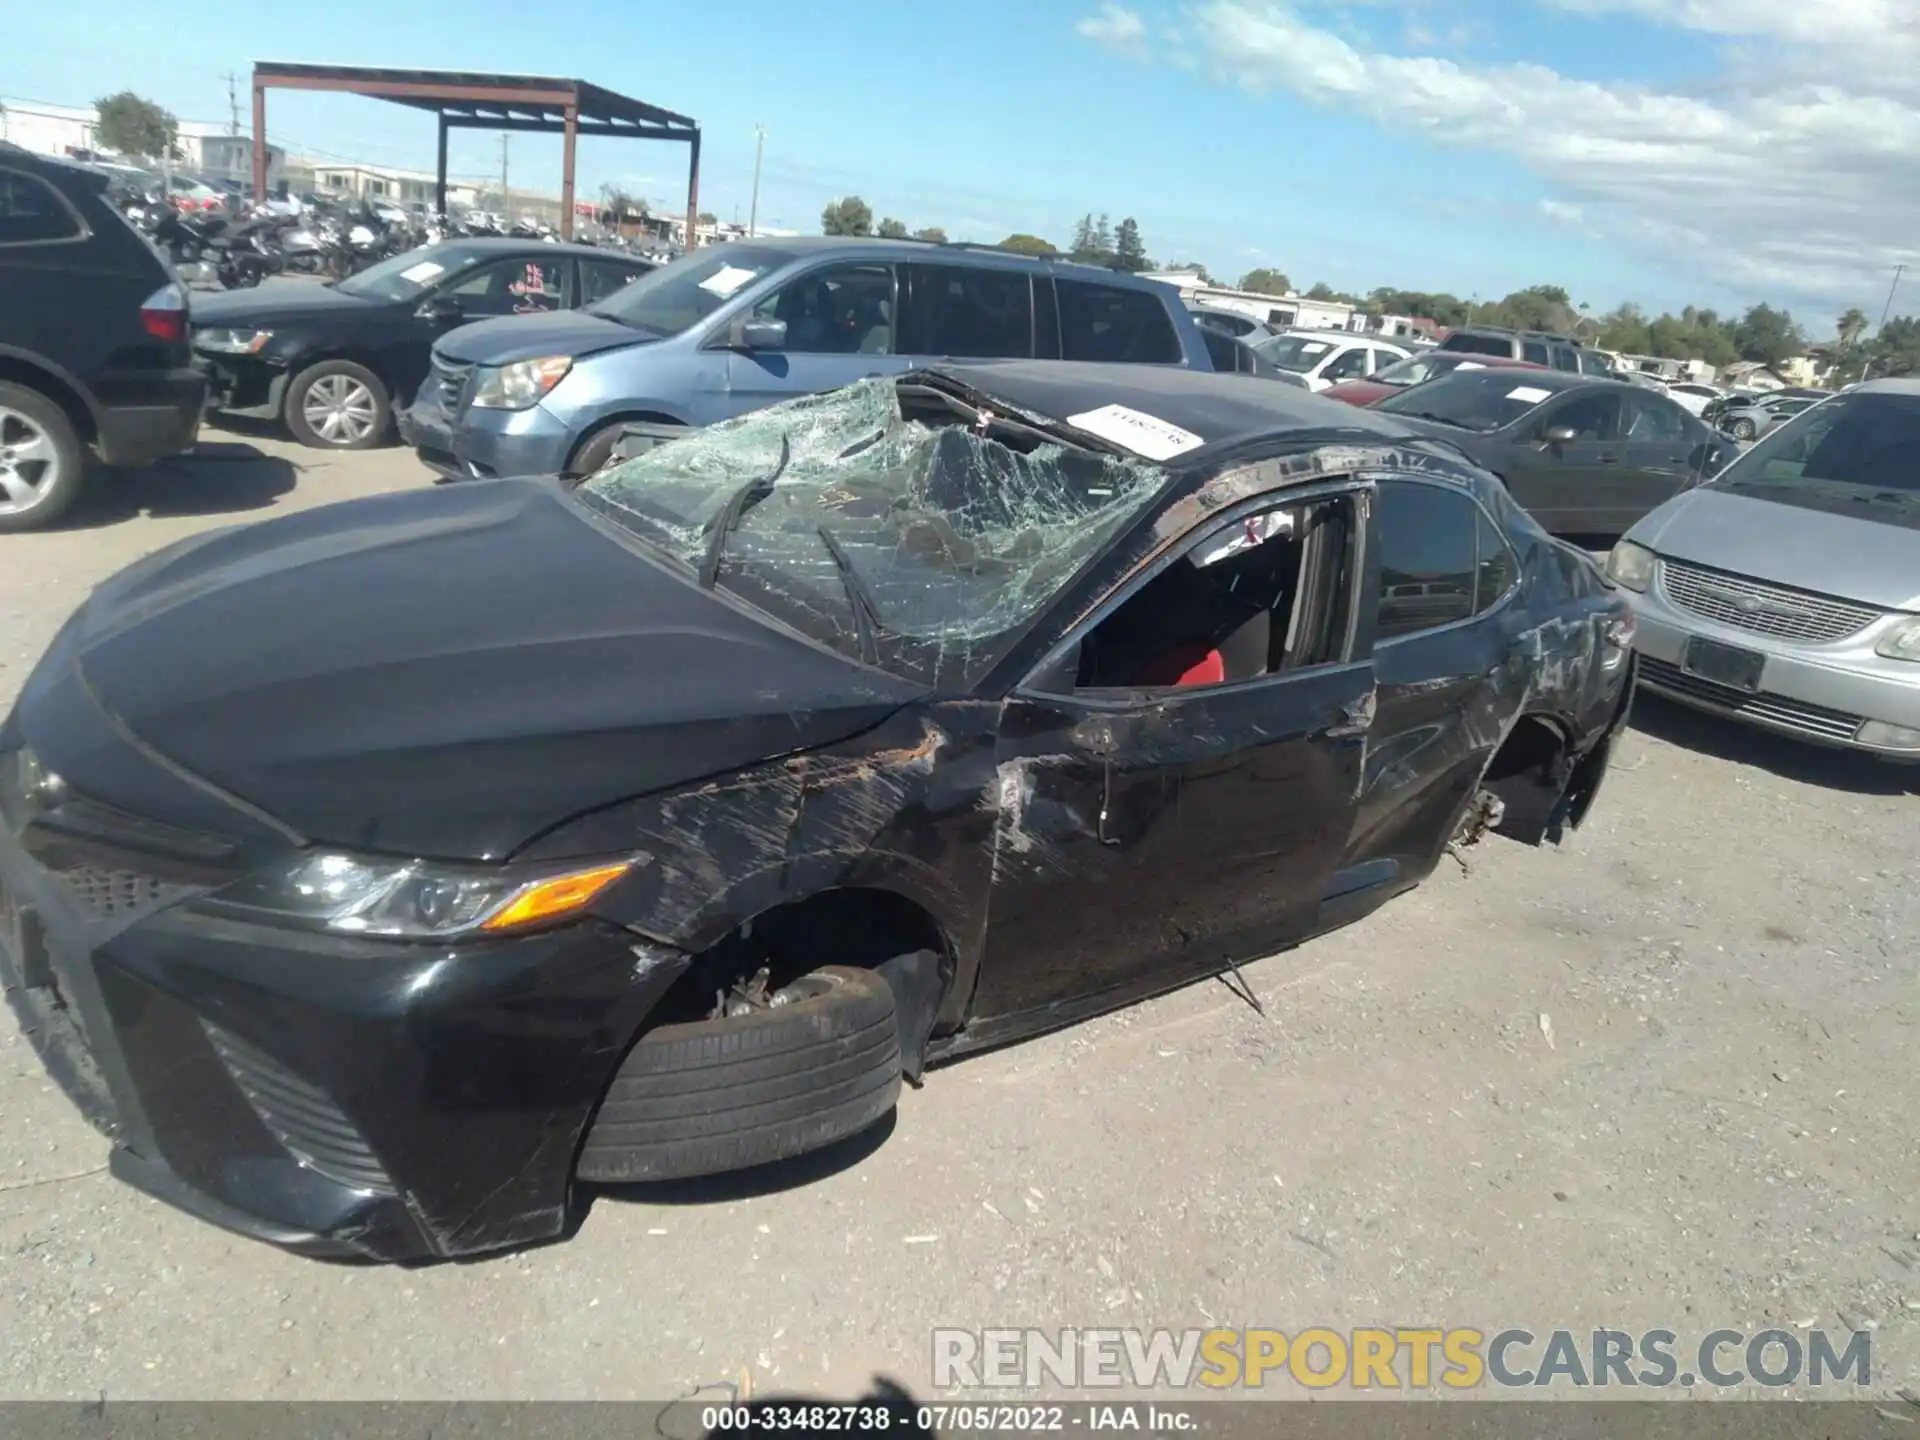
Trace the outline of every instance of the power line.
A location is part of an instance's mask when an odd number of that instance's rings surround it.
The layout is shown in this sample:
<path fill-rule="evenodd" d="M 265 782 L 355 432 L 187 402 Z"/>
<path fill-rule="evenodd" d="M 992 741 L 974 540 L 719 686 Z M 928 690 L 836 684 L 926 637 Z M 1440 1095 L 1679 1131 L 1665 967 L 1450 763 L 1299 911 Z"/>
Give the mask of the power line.
<path fill-rule="evenodd" d="M 224 76 L 228 89 L 230 115 L 229 120 L 229 135 L 236 137 L 240 134 L 239 104 L 237 96 L 237 76 L 229 70 Z"/>

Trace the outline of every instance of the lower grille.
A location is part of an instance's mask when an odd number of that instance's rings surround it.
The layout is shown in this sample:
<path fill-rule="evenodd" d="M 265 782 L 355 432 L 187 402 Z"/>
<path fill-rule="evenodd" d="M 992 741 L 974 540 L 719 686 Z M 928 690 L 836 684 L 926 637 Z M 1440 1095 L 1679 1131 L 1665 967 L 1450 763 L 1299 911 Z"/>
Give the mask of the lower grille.
<path fill-rule="evenodd" d="M 1673 692 L 1723 712 L 1764 722 L 1811 736 L 1833 740 L 1853 740 L 1865 717 L 1776 695 L 1745 692 L 1691 675 L 1673 664 L 1642 655 L 1640 659 L 1639 678 L 1655 687 Z"/>
<path fill-rule="evenodd" d="M 54 872 L 55 880 L 63 886 L 77 907 L 91 920 L 128 919 L 194 892 L 201 887 L 171 884 L 141 872 L 83 865 L 78 867 Z"/>
<path fill-rule="evenodd" d="M 398 1192 L 356 1126 L 321 1089 L 291 1072 L 270 1056 L 209 1022 L 201 1021 L 206 1035 L 261 1121 L 287 1151 L 308 1168 L 353 1189 L 389 1196 Z"/>

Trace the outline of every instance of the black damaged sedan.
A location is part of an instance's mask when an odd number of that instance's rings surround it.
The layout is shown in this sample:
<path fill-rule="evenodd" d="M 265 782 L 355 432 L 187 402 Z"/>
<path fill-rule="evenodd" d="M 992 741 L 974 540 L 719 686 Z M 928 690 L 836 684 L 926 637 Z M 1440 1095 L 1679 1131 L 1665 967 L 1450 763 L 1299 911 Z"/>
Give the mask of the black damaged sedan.
<path fill-rule="evenodd" d="M 113 1140 L 113 1173 L 210 1221 L 309 1253 L 398 1259 L 466 1254 L 557 1234 L 578 1181 L 642 1181 L 746 1167 L 820 1147 L 874 1124 L 927 1063 L 1044 1030 L 1286 947 L 1367 913 L 1488 830 L 1528 843 L 1558 839 L 1591 804 L 1631 694 L 1631 615 L 1585 555 L 1550 538 L 1460 453 L 1384 417 L 1243 378 L 1125 367 L 1013 362 L 874 379 L 688 434 L 570 489 L 515 479 L 375 497 L 207 534 L 153 555 L 101 586 L 59 634 L 0 731 L 0 941 L 9 995 L 54 1075 Z"/>

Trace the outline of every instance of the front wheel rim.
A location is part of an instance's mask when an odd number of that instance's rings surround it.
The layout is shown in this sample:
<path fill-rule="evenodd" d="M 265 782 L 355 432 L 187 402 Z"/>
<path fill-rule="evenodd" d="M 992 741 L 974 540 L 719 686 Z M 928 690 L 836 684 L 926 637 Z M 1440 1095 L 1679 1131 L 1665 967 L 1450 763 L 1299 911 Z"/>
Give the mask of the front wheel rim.
<path fill-rule="evenodd" d="M 52 437 L 40 423 L 19 410 L 0 406 L 0 516 L 22 514 L 45 502 L 61 480 L 61 461 Z"/>
<path fill-rule="evenodd" d="M 377 407 L 370 387 L 344 373 L 321 376 L 309 386 L 302 400 L 302 413 L 309 430 L 328 444 L 346 446 L 365 440 L 373 433 L 377 416 Z"/>

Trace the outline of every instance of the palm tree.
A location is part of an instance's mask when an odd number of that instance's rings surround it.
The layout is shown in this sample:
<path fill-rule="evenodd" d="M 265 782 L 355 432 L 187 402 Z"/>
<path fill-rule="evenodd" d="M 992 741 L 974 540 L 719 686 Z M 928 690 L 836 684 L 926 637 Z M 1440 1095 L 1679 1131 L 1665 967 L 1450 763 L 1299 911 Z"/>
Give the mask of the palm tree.
<path fill-rule="evenodd" d="M 1839 340 L 1842 346 L 1850 348 L 1856 345 L 1867 326 L 1868 320 L 1864 313 L 1857 307 L 1850 307 L 1837 319 L 1836 326 Z"/>

